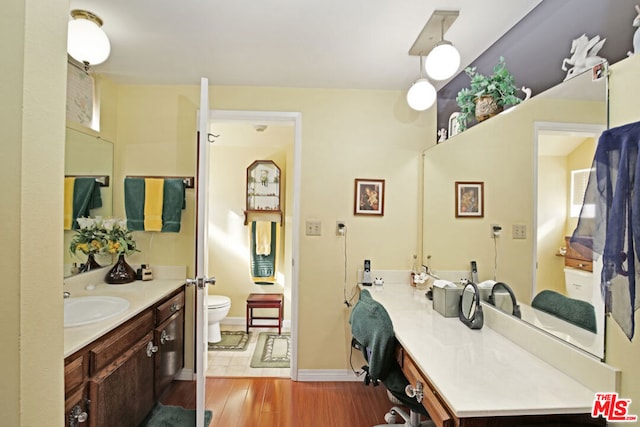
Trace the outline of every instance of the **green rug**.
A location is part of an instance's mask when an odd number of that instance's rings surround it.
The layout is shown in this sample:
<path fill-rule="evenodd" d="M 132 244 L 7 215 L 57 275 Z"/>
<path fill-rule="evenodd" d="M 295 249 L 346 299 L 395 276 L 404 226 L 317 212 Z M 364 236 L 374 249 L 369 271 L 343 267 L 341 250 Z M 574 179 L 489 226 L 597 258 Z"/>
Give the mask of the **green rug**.
<path fill-rule="evenodd" d="M 196 411 L 191 409 L 186 409 L 181 407 L 175 406 L 164 405 L 158 402 L 147 418 L 141 425 L 143 427 L 192 427 L 196 425 Z M 212 412 L 209 410 L 205 410 L 205 415 L 204 426 L 209 426 L 212 416 Z"/>
<path fill-rule="evenodd" d="M 250 333 L 246 333 L 245 331 L 221 331 L 221 336 L 222 340 L 217 343 L 208 342 L 208 351 L 242 351 L 246 350 L 250 337 Z"/>
<path fill-rule="evenodd" d="M 291 347 L 290 342 L 290 333 L 283 333 L 280 335 L 274 332 L 262 332 L 259 335 L 255 350 L 250 365 L 253 368 L 290 368 Z"/>

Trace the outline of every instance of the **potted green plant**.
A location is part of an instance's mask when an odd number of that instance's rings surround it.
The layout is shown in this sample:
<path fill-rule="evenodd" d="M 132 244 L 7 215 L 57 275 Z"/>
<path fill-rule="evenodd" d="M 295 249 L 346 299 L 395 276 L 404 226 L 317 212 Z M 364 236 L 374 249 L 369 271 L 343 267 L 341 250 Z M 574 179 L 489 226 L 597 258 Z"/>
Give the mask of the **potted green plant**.
<path fill-rule="evenodd" d="M 516 96 L 518 90 L 514 83 L 514 78 L 506 67 L 504 57 L 501 56 L 499 61 L 493 69 L 493 73 L 488 76 L 483 75 L 477 72 L 476 67 L 466 67 L 465 72 L 470 78 L 470 87 L 461 89 L 457 94 L 456 101 L 461 110 L 457 119 L 461 130 L 466 130 L 469 119 L 474 116 L 480 122 L 500 112 L 508 105 L 515 105 L 521 102 L 521 99 Z"/>

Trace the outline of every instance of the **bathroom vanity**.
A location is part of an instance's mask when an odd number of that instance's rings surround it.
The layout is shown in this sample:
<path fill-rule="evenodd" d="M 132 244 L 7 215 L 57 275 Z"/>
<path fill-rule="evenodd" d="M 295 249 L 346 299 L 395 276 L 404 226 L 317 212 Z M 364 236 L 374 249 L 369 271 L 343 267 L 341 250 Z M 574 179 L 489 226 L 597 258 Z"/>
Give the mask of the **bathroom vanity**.
<path fill-rule="evenodd" d="M 492 318 L 502 313 L 487 313 L 488 320 L 482 329 L 468 329 L 458 318 L 445 317 L 436 312 L 422 290 L 418 290 L 406 284 L 386 284 L 381 291 L 370 290 L 372 297 L 383 305 L 390 316 L 399 345 L 396 355 L 403 371 L 416 391 L 422 391 L 422 402 L 437 427 L 470 426 L 515 426 L 528 423 L 561 425 L 578 422 L 582 425 L 605 425 L 604 420 L 591 418 L 591 410 L 596 392 L 612 391 L 614 382 L 594 382 L 576 375 L 566 373 L 523 345 L 498 332 L 497 321 Z M 579 354 L 565 355 L 560 352 L 557 357 L 571 359 L 570 363 L 578 366 L 591 361 L 604 369 L 605 375 L 616 376 L 616 371 L 590 356 Z M 513 329 L 512 325 L 528 327 L 537 335 L 538 331 L 510 316 L 502 315 L 505 320 L 514 322 L 506 328 Z M 531 338 L 532 346 L 545 347 L 535 338 Z M 568 348 L 566 344 L 549 337 L 553 341 Z"/>
<path fill-rule="evenodd" d="M 130 304 L 126 311 L 114 317 L 82 326 L 65 328 L 65 425 L 111 426 L 117 421 L 118 426 L 139 426 L 160 396 L 183 366 L 184 344 L 184 308 L 185 300 L 184 279 L 138 281 L 125 285 L 107 285 L 103 283 L 84 285 L 79 284 L 65 285 L 65 290 L 73 297 L 92 295 L 116 296 L 127 299 Z"/>

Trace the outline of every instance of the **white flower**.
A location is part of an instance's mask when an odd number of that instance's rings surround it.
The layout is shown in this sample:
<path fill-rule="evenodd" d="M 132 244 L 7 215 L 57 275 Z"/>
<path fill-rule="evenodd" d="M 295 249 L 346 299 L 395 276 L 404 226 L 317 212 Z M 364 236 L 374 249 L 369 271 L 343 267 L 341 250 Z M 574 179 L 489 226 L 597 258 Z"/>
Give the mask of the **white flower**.
<path fill-rule="evenodd" d="M 115 225 L 117 224 L 118 220 L 114 218 L 110 218 L 103 221 L 102 225 L 104 229 L 108 232 L 112 231 Z"/>
<path fill-rule="evenodd" d="M 79 224 L 80 229 L 87 229 L 92 228 L 95 224 L 95 222 L 93 218 L 85 218 L 79 217 L 81 218 L 77 218 L 78 226 Z"/>

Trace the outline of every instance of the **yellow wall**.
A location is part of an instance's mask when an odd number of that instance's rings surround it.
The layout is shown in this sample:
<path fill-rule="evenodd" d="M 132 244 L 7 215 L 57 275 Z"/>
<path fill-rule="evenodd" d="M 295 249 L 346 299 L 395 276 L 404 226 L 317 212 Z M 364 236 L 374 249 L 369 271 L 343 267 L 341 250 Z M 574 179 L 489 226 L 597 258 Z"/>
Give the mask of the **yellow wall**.
<path fill-rule="evenodd" d="M 348 319 L 349 310 L 344 304 L 344 241 L 334 233 L 336 219 L 346 219 L 348 244 L 347 295 L 353 293 L 357 269 L 365 258 L 370 258 L 375 269 L 410 269 L 412 254 L 419 253 L 419 235 L 421 212 L 421 162 L 419 153 L 435 141 L 435 111 L 418 114 L 408 109 L 403 91 L 374 91 L 225 87 L 210 87 L 210 105 L 212 109 L 233 110 L 302 112 L 301 230 L 299 269 L 299 369 L 348 369 L 349 332 Z M 128 174 L 195 174 L 195 121 L 199 87 L 119 86 L 118 91 L 118 135 L 116 139 L 116 183 Z M 154 236 L 151 263 L 186 264 L 193 272 L 193 200 L 190 196 L 187 209 L 183 214 L 183 229 L 177 236 Z M 385 178 L 387 194 L 384 217 L 354 217 L 353 212 L 354 178 Z M 304 237 L 304 222 L 308 219 L 322 220 L 323 232 L 321 237 Z M 114 213 L 124 212 L 117 187 L 114 191 Z M 145 256 L 143 252 L 132 257 L 133 263 Z M 142 251 L 146 236 L 140 236 Z"/>
<path fill-rule="evenodd" d="M 213 133 L 219 136 L 211 149 L 209 195 L 209 241 L 208 255 L 210 271 L 214 273 L 217 280 L 215 286 L 209 289 L 209 294 L 218 294 L 230 297 L 232 302 L 229 317 L 245 318 L 246 299 L 249 293 L 284 293 L 285 297 L 284 319 L 291 319 L 291 226 L 292 212 L 291 189 L 293 185 L 293 161 L 287 161 L 293 157 L 294 126 L 270 125 L 264 132 L 257 132 L 251 124 L 218 124 L 213 126 Z M 273 160 L 281 170 L 281 207 L 284 217 L 284 224 L 278 227 L 277 281 L 276 285 L 257 285 L 252 282 L 249 261 L 249 226 L 244 225 L 244 211 L 246 207 L 246 168 L 256 160 Z"/>
<path fill-rule="evenodd" d="M 0 233 L 3 243 L 0 247 L 0 270 L 3 278 L 2 289 L 3 315 L 0 324 L 0 364 L 3 368 L 0 384 L 0 404 L 1 424 L 9 426 L 54 426 L 63 424 L 63 364 L 62 299 L 62 228 L 53 225 L 62 224 L 62 209 L 65 120 L 66 68 L 65 48 L 68 2 L 57 0 L 45 2 L 9 0 L 3 3 L 3 12 L 0 16 L 0 49 L 3 63 L 0 84 L 0 128 L 2 132 L 0 147 L 0 180 L 3 184 L 0 212 Z"/>
<path fill-rule="evenodd" d="M 622 397 L 633 400 L 629 412 L 640 416 L 640 369 L 638 363 L 640 359 L 640 340 L 637 336 L 640 332 L 636 327 L 636 335 L 631 343 L 613 319 L 608 317 L 606 333 L 606 362 L 622 370 L 622 377 L 620 393 Z M 637 102 L 640 97 L 640 81 L 637 77 L 640 73 L 640 55 L 636 55 L 611 66 L 610 93 L 610 127 L 615 127 L 640 120 L 640 110 Z M 640 325 L 640 315 L 636 310 L 635 319 L 636 325 Z M 621 425 L 628 425 L 628 423 L 617 423 Z"/>

